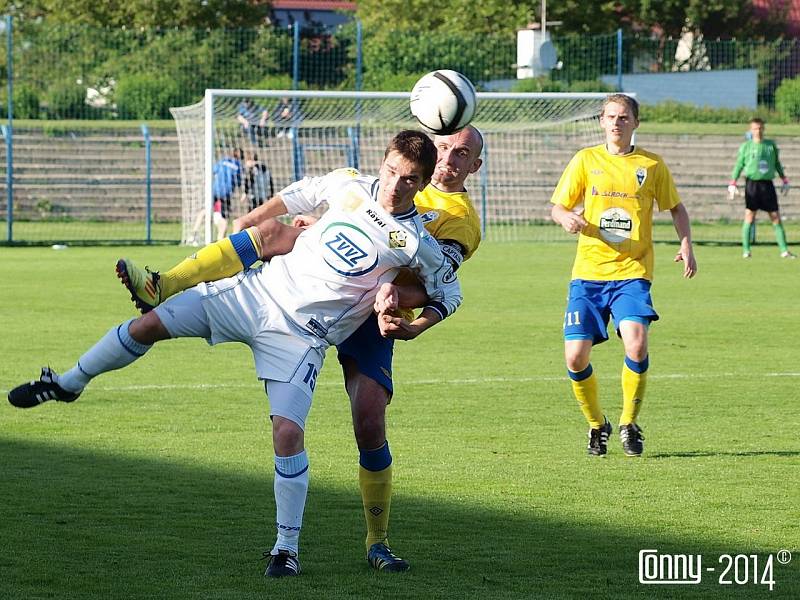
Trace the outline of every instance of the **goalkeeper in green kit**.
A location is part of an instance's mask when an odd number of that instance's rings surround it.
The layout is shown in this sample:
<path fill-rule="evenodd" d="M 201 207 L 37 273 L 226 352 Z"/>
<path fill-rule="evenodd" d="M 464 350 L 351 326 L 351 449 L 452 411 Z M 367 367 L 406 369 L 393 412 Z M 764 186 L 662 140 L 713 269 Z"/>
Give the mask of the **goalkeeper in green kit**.
<path fill-rule="evenodd" d="M 774 227 L 776 239 L 782 258 L 797 258 L 789 251 L 779 209 L 776 191 L 772 181 L 776 174 L 782 178 L 781 192 L 785 195 L 789 189 L 789 180 L 785 175 L 779 159 L 778 148 L 772 140 L 764 139 L 764 121 L 758 117 L 750 120 L 750 129 L 751 138 L 740 146 L 737 159 L 728 188 L 729 198 L 733 200 L 737 192 L 736 182 L 741 172 L 745 173 L 745 203 L 746 207 L 742 232 L 743 258 L 751 258 L 751 235 L 757 210 L 765 210 L 769 215 Z"/>

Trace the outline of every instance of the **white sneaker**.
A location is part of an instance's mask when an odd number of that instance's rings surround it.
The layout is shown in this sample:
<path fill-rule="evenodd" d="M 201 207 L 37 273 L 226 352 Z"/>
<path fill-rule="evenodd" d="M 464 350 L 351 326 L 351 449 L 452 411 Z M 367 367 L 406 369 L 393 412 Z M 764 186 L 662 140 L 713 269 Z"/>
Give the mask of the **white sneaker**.
<path fill-rule="evenodd" d="M 748 252 L 743 252 L 742 257 L 745 259 L 750 259 L 752 256 L 751 252 L 747 251 Z"/>
<path fill-rule="evenodd" d="M 787 250 L 787 251 L 781 253 L 781 258 L 794 259 L 798 258 L 797 257 L 797 256 L 791 252 Z"/>

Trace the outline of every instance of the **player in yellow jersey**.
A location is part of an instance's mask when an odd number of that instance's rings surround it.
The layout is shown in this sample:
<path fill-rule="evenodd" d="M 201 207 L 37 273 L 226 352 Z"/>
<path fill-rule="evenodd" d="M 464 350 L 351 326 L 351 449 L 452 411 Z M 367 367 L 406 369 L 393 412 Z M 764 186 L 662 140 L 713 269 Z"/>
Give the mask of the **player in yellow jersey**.
<path fill-rule="evenodd" d="M 592 346 L 608 340 L 607 326 L 611 317 L 623 343 L 625 356 L 622 372 L 623 409 L 619 422 L 623 449 L 627 456 L 640 456 L 643 450 L 643 434 L 636 421 L 644 394 L 649 363 L 648 330 L 650 323 L 658 319 L 650 294 L 653 271 L 653 209 L 669 210 L 680 242 L 675 261 L 683 261 L 685 278 L 694 277 L 697 267 L 692 246 L 689 216 L 677 193 L 671 174 L 659 156 L 632 145 L 633 134 L 638 125 L 638 104 L 632 97 L 614 93 L 605 100 L 599 123 L 605 134 L 605 144 L 583 149 L 576 154 L 564 171 L 551 199 L 553 220 L 568 232 L 579 236 L 564 322 L 565 358 L 574 394 L 590 426 L 588 452 L 595 456 L 605 456 L 612 427 L 600 408 L 596 378 L 590 363 Z"/>
<path fill-rule="evenodd" d="M 355 438 L 359 451 L 359 481 L 367 526 L 366 547 L 369 564 L 379 571 L 398 572 L 408 570 L 409 564 L 389 549 L 387 537 L 392 485 L 392 457 L 386 437 L 385 412 L 392 396 L 392 363 L 393 341 L 381 335 L 377 319 L 374 314 L 347 340 L 337 347 L 345 378 L 345 386 L 350 399 Z M 164 274 L 140 270 L 128 260 L 119 260 L 117 270 L 138 307 L 145 312 L 175 293 L 201 281 L 208 281 L 232 275 L 261 258 L 265 259 L 290 251 L 301 229 L 281 224 L 270 217 L 280 199 L 273 198 L 235 222 L 233 235 L 207 246 Z M 431 184 L 415 196 L 415 204 L 426 228 L 439 242 L 443 253 L 452 261 L 454 269 L 473 255 L 481 240 L 480 221 L 464 186 L 466 178 L 480 168 L 483 139 L 477 128 L 469 126 L 453 135 L 433 137 L 438 156 Z M 418 335 L 405 314 L 384 316 L 380 329 L 400 339 L 412 339 Z M 392 300 L 401 306 L 411 307 L 424 305 L 427 299 L 422 287 L 405 279 L 401 296 Z M 340 169 L 341 177 L 353 177 L 356 173 L 351 169 Z M 311 220 L 299 220 L 300 225 L 308 224 Z"/>

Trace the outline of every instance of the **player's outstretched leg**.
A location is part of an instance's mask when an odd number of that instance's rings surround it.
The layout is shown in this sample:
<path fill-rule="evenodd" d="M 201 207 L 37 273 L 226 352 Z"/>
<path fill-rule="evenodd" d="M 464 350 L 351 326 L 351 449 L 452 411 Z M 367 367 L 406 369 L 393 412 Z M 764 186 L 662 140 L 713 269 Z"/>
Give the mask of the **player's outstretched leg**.
<path fill-rule="evenodd" d="M 16 387 L 8 393 L 8 401 L 14 406 L 20 408 L 30 408 L 50 400 L 65 402 L 71 402 L 77 399 L 81 392 L 71 392 L 61 387 L 58 374 L 53 371 L 48 367 L 43 367 L 39 379 Z"/>
<path fill-rule="evenodd" d="M 232 276 L 253 265 L 262 255 L 261 244 L 262 234 L 254 227 L 212 243 L 202 248 L 167 271 L 161 273 L 139 268 L 129 259 L 120 259 L 117 263 L 117 275 L 131 294 L 132 301 L 143 314 L 151 310 L 170 297 L 199 283 L 213 281 Z"/>
<path fill-rule="evenodd" d="M 125 367 L 141 357 L 152 347 L 152 343 L 145 344 L 134 339 L 129 330 L 134 320 L 132 319 L 109 330 L 103 337 L 81 356 L 73 368 L 60 375 L 47 368 L 43 369 L 39 380 L 20 385 L 9 392 L 8 399 L 12 405 L 22 408 L 30 408 L 48 400 L 56 400 L 64 402 L 74 401 L 93 378 L 103 373 Z M 147 336 L 154 342 L 169 337 L 154 315 L 138 319 L 147 320 L 151 326 Z"/>
<path fill-rule="evenodd" d="M 129 259 L 122 258 L 116 262 L 116 275 L 131 294 L 131 300 L 143 315 L 160 304 L 163 300 L 161 292 L 160 276 L 158 272 L 151 272 L 147 266 L 143 269 L 138 267 Z"/>
<path fill-rule="evenodd" d="M 623 448 L 624 453 L 628 456 L 640 456 L 643 452 L 643 446 L 644 438 L 641 427 L 634 423 L 623 425 L 620 426 L 620 438 Z"/>
<path fill-rule="evenodd" d="M 592 456 L 604 456 L 607 454 L 608 440 L 612 432 L 612 426 L 604 416 L 604 423 L 598 428 L 590 428 L 588 433 L 589 439 L 589 443 L 587 447 L 588 454 Z"/>

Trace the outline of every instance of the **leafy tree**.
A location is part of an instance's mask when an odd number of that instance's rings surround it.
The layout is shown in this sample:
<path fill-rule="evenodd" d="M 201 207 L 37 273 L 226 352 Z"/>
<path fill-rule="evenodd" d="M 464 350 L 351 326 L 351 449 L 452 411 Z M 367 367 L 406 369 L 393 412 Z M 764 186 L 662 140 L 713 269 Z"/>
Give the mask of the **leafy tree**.
<path fill-rule="evenodd" d="M 722 38 L 774 37 L 783 31 L 789 0 L 771 0 L 769 10 L 756 16 L 752 0 L 584 0 L 561 0 L 547 4 L 547 20 L 563 22 L 553 32 L 558 35 L 611 33 L 620 27 L 627 32 L 650 32 L 666 37 L 679 37 L 685 28 L 711 39 Z M 442 0 L 432 10 L 429 2 L 421 0 L 359 0 L 358 15 L 367 29 L 378 35 L 387 35 L 392 31 L 443 32 L 470 34 L 510 34 L 541 17 L 541 0 L 526 0 L 510 3 L 506 0 Z"/>
<path fill-rule="evenodd" d="M 687 29 L 711 39 L 718 38 L 728 39 L 734 37 L 744 38 L 769 36 L 779 33 L 790 3 L 776 3 L 775 9 L 756 19 L 752 0 L 622 0 L 621 4 L 625 14 L 632 22 L 644 28 L 660 30 L 665 36 L 678 37 Z"/>
<path fill-rule="evenodd" d="M 508 33 L 525 26 L 529 21 L 533 13 L 533 7 L 539 5 L 539 0 L 526 0 L 511 3 L 504 0 L 483 0 L 479 3 L 472 0 L 444 0 L 433 5 L 427 0 L 359 0 L 357 14 L 362 21 L 366 30 L 373 36 L 382 37 L 398 31 L 414 32 L 421 38 L 430 33 L 438 31 L 451 34 L 477 34 Z"/>
<path fill-rule="evenodd" d="M 88 2 L 77 2 L 73 0 L 0 0 L 0 12 L 14 15 L 23 19 L 43 18 L 54 23 L 108 27 L 148 28 L 155 27 L 227 28 L 249 27 L 263 25 L 269 13 L 270 3 L 254 0 L 154 0 L 107 0 Z"/>

